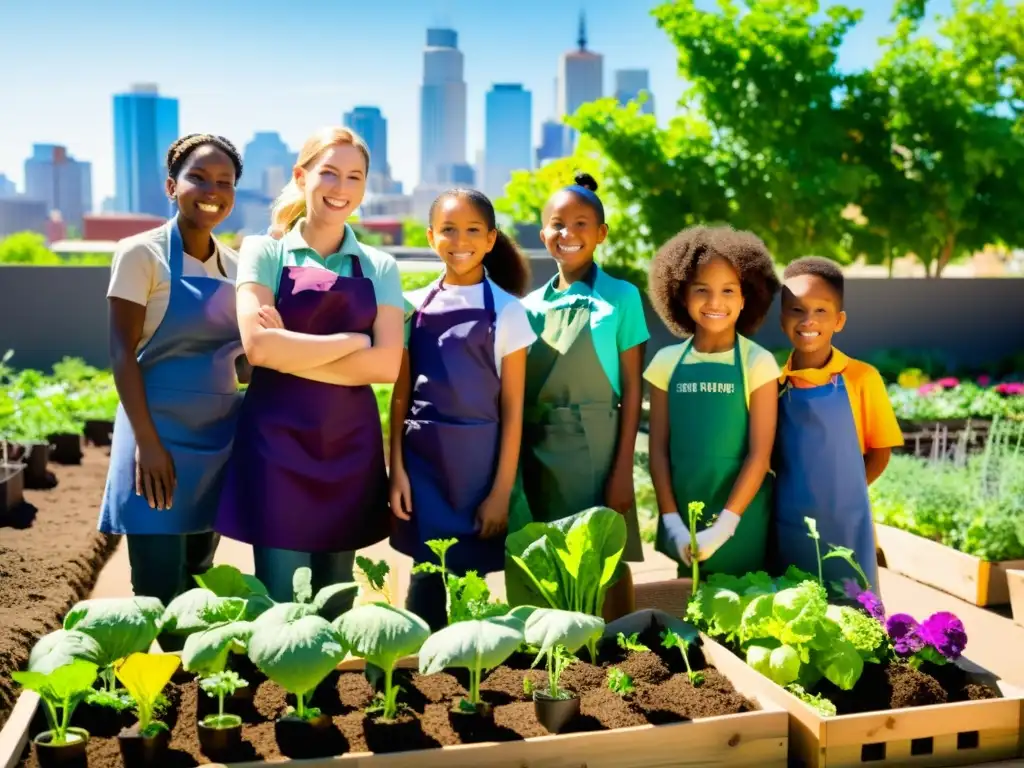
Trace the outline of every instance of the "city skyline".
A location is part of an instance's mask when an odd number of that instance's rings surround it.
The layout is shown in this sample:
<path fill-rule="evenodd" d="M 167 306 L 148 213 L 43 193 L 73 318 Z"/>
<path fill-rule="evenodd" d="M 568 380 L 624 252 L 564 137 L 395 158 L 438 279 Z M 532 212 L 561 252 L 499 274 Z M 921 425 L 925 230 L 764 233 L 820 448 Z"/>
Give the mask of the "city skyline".
<path fill-rule="evenodd" d="M 676 50 L 648 13 L 654 2 L 623 7 L 608 0 L 559 4 L 558 8 L 533 0 L 513 6 L 485 7 L 457 0 L 420 3 L 410 7 L 393 1 L 339 11 L 337 6 L 320 0 L 309 2 L 302 17 L 281 15 L 269 2 L 232 0 L 202 13 L 207 31 L 230 30 L 231 54 L 210 53 L 198 38 L 181 37 L 180 50 L 153 47 L 151 36 L 139 33 L 163 17 L 124 0 L 109 0 L 105 13 L 86 20 L 75 17 L 67 0 L 54 0 L 60 8 L 30 6 L 7 18 L 10 10 L 0 10 L 0 21 L 19 31 L 0 52 L 0 62 L 19 75 L 0 89 L 0 101 L 21 119 L 0 125 L 0 172 L 24 189 L 23 165 L 34 144 L 62 144 L 74 158 L 92 163 L 93 210 L 114 193 L 114 134 L 110 99 L 138 82 L 156 82 L 161 94 L 179 100 L 181 133 L 206 130 L 226 135 L 242 149 L 258 132 L 278 132 L 293 152 L 318 125 L 343 123 L 343 114 L 363 105 L 378 107 L 387 121 L 390 173 L 409 190 L 420 180 L 420 88 L 422 84 L 424 40 L 427 28 L 450 27 L 456 34 L 465 65 L 467 128 L 465 160 L 473 163 L 484 149 L 486 94 L 497 83 L 518 83 L 533 96 L 531 147 L 540 145 L 542 124 L 554 116 L 555 82 L 561 57 L 575 48 L 580 10 L 586 11 L 588 48 L 603 56 L 602 93 L 614 96 L 616 70 L 648 69 L 660 124 L 673 117 L 684 83 L 676 76 Z M 865 9 L 865 21 L 851 33 L 841 52 L 840 68 L 853 69 L 869 65 L 877 54 L 876 38 L 887 33 L 890 4 L 865 0 L 851 4 Z M 43 33 L 52 52 L 41 56 L 33 31 Z M 948 10 L 948 0 L 941 0 L 928 10 Z M 267 41 L 282 42 L 280 57 Z M 296 40 L 297 52 L 288 50 L 287 40 Z"/>

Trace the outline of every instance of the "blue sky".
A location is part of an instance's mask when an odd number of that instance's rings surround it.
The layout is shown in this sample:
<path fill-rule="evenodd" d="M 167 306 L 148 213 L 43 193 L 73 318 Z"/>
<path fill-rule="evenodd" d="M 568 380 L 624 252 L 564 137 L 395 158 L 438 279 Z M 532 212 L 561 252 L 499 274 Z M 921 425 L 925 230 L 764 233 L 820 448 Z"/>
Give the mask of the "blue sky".
<path fill-rule="evenodd" d="M 674 49 L 648 13 L 657 3 L 646 0 L 373 0 L 301 0 L 288 15 L 288 3 L 265 0 L 222 0 L 207 4 L 150 3 L 139 0 L 99 0 L 85 5 L 69 0 L 0 3 L 0 28 L 6 32 L 0 51 L 0 110 L 0 172 L 22 184 L 23 163 L 34 143 L 63 143 L 76 158 L 92 161 L 95 205 L 113 193 L 112 96 L 135 82 L 157 82 L 162 92 L 179 98 L 181 132 L 206 131 L 225 134 L 241 148 L 257 130 L 277 130 L 295 149 L 316 126 L 341 122 L 342 114 L 356 104 L 379 105 L 389 121 L 390 165 L 408 189 L 418 178 L 418 86 L 422 73 L 422 52 L 427 26 L 451 26 L 457 30 L 466 61 L 469 162 L 483 143 L 484 95 L 494 82 L 521 82 L 532 92 L 535 127 L 552 113 L 558 56 L 574 46 L 580 9 L 586 8 L 590 48 L 605 55 L 605 91 L 612 89 L 614 69 L 649 68 L 659 121 L 670 117 L 681 92 Z M 848 38 L 841 53 L 842 69 L 867 66 L 877 55 L 877 39 L 889 30 L 890 0 L 849 0 L 847 4 L 865 9 L 865 20 Z M 950 0 L 932 0 L 930 11 L 947 11 Z"/>

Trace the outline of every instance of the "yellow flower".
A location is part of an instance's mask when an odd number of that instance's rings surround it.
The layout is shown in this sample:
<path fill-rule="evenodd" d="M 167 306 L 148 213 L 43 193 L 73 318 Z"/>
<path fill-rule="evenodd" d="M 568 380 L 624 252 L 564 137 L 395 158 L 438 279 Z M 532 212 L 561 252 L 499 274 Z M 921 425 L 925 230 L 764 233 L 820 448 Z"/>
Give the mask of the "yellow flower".
<path fill-rule="evenodd" d="M 913 368 L 909 368 L 902 371 L 899 375 L 897 381 L 900 387 L 908 389 L 915 389 L 929 382 L 929 378 L 921 369 Z"/>

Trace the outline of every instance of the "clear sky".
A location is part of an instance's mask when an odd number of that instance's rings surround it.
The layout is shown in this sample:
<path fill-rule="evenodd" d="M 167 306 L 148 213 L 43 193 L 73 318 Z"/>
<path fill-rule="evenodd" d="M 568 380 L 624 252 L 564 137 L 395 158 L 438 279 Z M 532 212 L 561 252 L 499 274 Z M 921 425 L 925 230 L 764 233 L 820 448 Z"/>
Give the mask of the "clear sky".
<path fill-rule="evenodd" d="M 457 30 L 465 61 L 468 90 L 468 161 L 473 163 L 482 144 L 485 94 L 494 82 L 522 82 L 533 94 L 534 126 L 552 115 L 558 56 L 575 46 L 580 9 L 586 9 L 589 49 L 605 54 L 605 90 L 611 95 L 614 69 L 649 68 L 659 121 L 670 116 L 682 91 L 674 48 L 650 18 L 651 0 L 332 0 L 295 0 L 294 4 L 261 0 L 221 0 L 204 4 L 173 4 L 128 0 L 98 0 L 85 4 L 68 0 L 0 0 L 0 27 L 5 33 L 0 53 L 0 171 L 22 186 L 23 164 L 34 143 L 63 143 L 77 159 L 92 161 L 94 204 L 113 194 L 112 94 L 126 90 L 134 82 L 156 82 L 162 92 L 180 99 L 180 132 L 208 131 L 224 134 L 242 148 L 257 130 L 276 130 L 295 150 L 316 126 L 341 122 L 342 114 L 356 104 L 378 105 L 387 117 L 392 173 L 410 188 L 417 181 L 419 157 L 419 92 L 426 27 L 451 26 Z M 863 68 L 877 57 L 877 38 L 889 31 L 890 0 L 848 0 L 847 4 L 865 9 L 865 19 L 843 45 L 840 64 L 843 69 Z M 948 11 L 949 0 L 932 0 L 930 11 Z"/>

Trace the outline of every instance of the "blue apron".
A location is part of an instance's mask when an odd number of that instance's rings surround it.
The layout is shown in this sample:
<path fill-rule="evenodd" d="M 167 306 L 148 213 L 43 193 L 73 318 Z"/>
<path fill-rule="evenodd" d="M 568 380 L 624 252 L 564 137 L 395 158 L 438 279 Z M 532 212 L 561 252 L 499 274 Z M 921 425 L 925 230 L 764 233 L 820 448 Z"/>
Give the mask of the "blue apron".
<path fill-rule="evenodd" d="M 411 486 L 412 521 L 396 520 L 391 546 L 418 561 L 437 561 L 423 542 L 431 539 L 458 538 L 460 542 L 447 552 L 446 567 L 460 574 L 472 569 L 484 574 L 504 568 L 504 535 L 482 540 L 478 535 L 477 510 L 492 490 L 500 449 L 500 404 L 501 384 L 494 357 L 495 314 L 493 293 L 488 280 L 483 280 L 484 309 L 467 308 L 432 314 L 422 311 L 444 286 L 438 281 L 412 319 L 409 342 L 409 363 L 412 388 L 403 437 L 403 458 Z"/>
<path fill-rule="evenodd" d="M 805 516 L 815 519 L 820 538 L 821 554 L 826 554 L 829 544 L 852 549 L 873 590 L 878 590 L 878 580 L 874 532 L 864 461 L 844 377 L 837 373 L 828 384 L 807 388 L 794 387 L 787 381 L 779 400 L 779 412 L 774 462 L 776 471 L 775 538 L 777 565 L 782 569 L 794 565 L 814 575 L 818 573 L 815 543 L 808 535 Z M 826 584 L 846 578 L 856 579 L 856 573 L 841 559 L 823 560 L 823 574 Z"/>
<path fill-rule="evenodd" d="M 149 410 L 161 442 L 173 459 L 176 476 L 172 508 L 165 510 L 151 509 L 145 497 L 135 493 L 135 437 L 123 406 L 117 407 L 109 468 L 99 523 L 99 531 L 122 534 L 187 534 L 211 531 L 218 505 L 224 468 L 232 447 L 238 410 L 242 397 L 238 390 L 235 361 L 242 353 L 233 282 L 206 276 L 183 276 L 184 253 L 176 216 L 164 225 L 170 274 L 170 292 L 166 314 L 154 334 L 138 354 Z"/>

